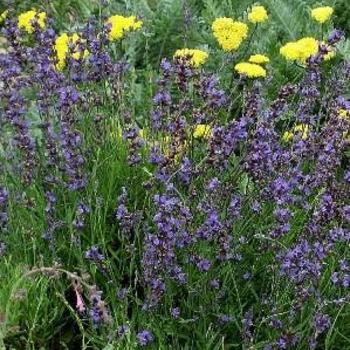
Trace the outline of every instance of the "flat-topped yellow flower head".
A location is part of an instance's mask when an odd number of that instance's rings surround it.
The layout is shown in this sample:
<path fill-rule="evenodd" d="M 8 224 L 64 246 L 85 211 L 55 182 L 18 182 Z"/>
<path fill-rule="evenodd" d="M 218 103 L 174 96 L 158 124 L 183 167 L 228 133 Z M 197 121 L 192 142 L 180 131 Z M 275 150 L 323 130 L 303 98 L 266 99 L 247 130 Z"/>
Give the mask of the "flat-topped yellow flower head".
<path fill-rule="evenodd" d="M 334 11 L 334 9 L 333 8 L 329 6 L 324 6 L 326 7 L 319 7 L 312 9 L 311 13 L 311 17 L 318 22 L 322 24 L 328 21 L 332 15 Z"/>
<path fill-rule="evenodd" d="M 250 13 L 248 15 L 248 20 L 252 23 L 260 23 L 264 22 L 268 20 L 268 15 L 266 10 L 264 6 L 253 6 Z"/>
<path fill-rule="evenodd" d="M 295 136 L 295 135 L 299 133 L 301 135 L 301 139 L 305 141 L 308 137 L 309 126 L 306 124 L 299 124 L 297 125 L 289 131 L 287 131 L 283 134 L 282 139 L 284 142 L 288 142 L 292 140 Z"/>
<path fill-rule="evenodd" d="M 314 55 L 316 55 L 318 51 L 318 41 L 314 38 L 310 37 L 306 37 L 294 42 L 290 42 L 286 44 L 280 48 L 280 54 L 286 58 L 287 60 L 300 61 L 301 63 L 305 63 L 307 59 Z"/>
<path fill-rule="evenodd" d="M 207 139 L 211 137 L 212 133 L 212 127 L 211 129 L 210 125 L 204 124 L 198 124 L 195 128 L 193 132 L 193 137 L 196 139 L 203 139 L 201 138 Z"/>
<path fill-rule="evenodd" d="M 18 16 L 18 28 L 23 29 L 30 34 L 31 33 L 33 33 L 34 29 L 34 28 L 33 24 L 36 20 L 38 25 L 41 29 L 44 29 L 46 24 L 46 13 L 44 12 L 38 12 L 34 10 L 31 10 L 24 13 L 23 13 Z"/>
<path fill-rule="evenodd" d="M 317 40 L 311 37 L 307 37 L 302 39 L 301 38 L 298 42 L 299 48 L 299 58 L 301 62 L 304 62 L 310 57 L 317 54 L 318 50 L 318 44 Z"/>
<path fill-rule="evenodd" d="M 338 112 L 339 117 L 344 119 L 348 119 L 350 122 L 350 110 L 343 109 L 339 109 Z"/>
<path fill-rule="evenodd" d="M 270 62 L 270 60 L 267 56 L 260 54 L 254 54 L 256 55 L 251 55 L 248 61 L 251 63 L 260 64 L 266 64 Z"/>
<path fill-rule="evenodd" d="M 262 67 L 260 65 L 246 62 L 242 62 L 235 65 L 234 69 L 240 74 L 246 76 L 249 78 L 263 78 L 267 76 L 266 70 Z"/>
<path fill-rule="evenodd" d="M 108 18 L 107 22 L 110 26 L 109 38 L 113 41 L 115 40 L 119 40 L 123 37 L 125 33 L 134 30 L 134 31 L 138 30 L 142 27 L 143 23 L 142 21 L 137 19 L 136 16 L 133 16 L 125 17 L 121 15 L 115 15 Z"/>
<path fill-rule="evenodd" d="M 290 60 L 294 61 L 299 59 L 299 47 L 297 43 L 298 42 L 290 42 L 281 47 L 280 50 L 280 54 L 288 60 Z"/>
<path fill-rule="evenodd" d="M 237 21 L 235 21 L 231 18 L 223 17 L 221 18 L 217 18 L 212 24 L 212 28 L 213 34 L 217 41 L 224 51 L 229 52 L 235 50 L 237 50 L 243 41 L 243 40 L 247 38 L 248 32 L 248 26 L 244 23 Z"/>
<path fill-rule="evenodd" d="M 174 57 L 175 58 L 187 58 L 190 65 L 197 68 L 198 67 L 205 63 L 208 57 L 208 53 L 204 51 L 196 49 L 192 49 L 184 48 L 185 49 L 180 49 L 175 52 Z"/>
<path fill-rule="evenodd" d="M 80 36 L 76 33 L 75 33 L 69 36 L 67 33 L 62 34 L 56 38 L 55 45 L 54 47 L 56 52 L 57 58 L 56 68 L 59 70 L 63 70 L 66 64 L 66 58 L 68 57 L 69 51 L 69 47 L 70 43 L 75 45 L 80 38 Z M 89 54 L 88 50 L 84 50 L 84 52 L 83 53 L 75 49 L 71 56 L 73 59 L 77 60 L 81 58 L 86 58 Z"/>

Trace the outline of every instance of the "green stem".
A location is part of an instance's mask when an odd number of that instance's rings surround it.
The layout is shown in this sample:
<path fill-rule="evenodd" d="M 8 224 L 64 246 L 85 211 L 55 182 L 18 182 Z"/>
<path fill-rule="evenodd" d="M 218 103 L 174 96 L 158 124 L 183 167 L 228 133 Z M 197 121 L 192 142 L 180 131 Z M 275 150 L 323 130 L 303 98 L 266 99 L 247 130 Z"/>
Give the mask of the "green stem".
<path fill-rule="evenodd" d="M 243 53 L 241 57 L 244 58 L 248 51 L 252 42 L 252 40 L 256 31 L 257 27 L 257 24 L 255 24 L 252 34 L 251 34 L 247 44 Z M 233 85 L 235 72 L 234 73 L 234 69 L 232 72 L 230 86 L 229 88 L 231 89 Z"/>
<path fill-rule="evenodd" d="M 253 31 L 246 46 L 245 51 L 243 53 L 242 58 L 244 58 L 248 51 L 250 47 L 252 40 L 257 29 L 257 24 L 255 24 Z"/>

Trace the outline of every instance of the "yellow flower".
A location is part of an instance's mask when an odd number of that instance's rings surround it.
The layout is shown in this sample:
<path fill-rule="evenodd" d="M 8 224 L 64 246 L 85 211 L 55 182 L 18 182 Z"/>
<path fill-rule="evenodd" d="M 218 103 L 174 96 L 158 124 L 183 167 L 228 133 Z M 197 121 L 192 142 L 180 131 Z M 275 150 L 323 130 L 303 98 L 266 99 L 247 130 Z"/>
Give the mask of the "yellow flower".
<path fill-rule="evenodd" d="M 193 132 L 193 137 L 196 139 L 200 139 L 202 138 L 209 139 L 212 133 L 212 127 L 211 129 L 210 125 L 204 124 L 200 124 L 196 126 Z"/>
<path fill-rule="evenodd" d="M 288 60 L 298 60 L 299 58 L 299 47 L 297 43 L 298 42 L 290 42 L 281 47 L 280 50 L 280 54 L 286 58 Z"/>
<path fill-rule="evenodd" d="M 269 58 L 267 56 L 259 54 L 254 54 L 256 55 L 251 55 L 248 61 L 251 63 L 260 64 L 265 64 L 270 62 Z"/>
<path fill-rule="evenodd" d="M 266 77 L 266 70 L 262 67 L 256 64 L 244 62 L 242 62 L 237 64 L 234 68 L 239 74 L 244 75 L 250 78 L 253 78 Z"/>
<path fill-rule="evenodd" d="M 43 29 L 44 28 L 45 28 L 46 17 L 46 13 L 44 12 L 36 12 L 35 10 L 31 10 L 26 12 L 19 15 L 18 20 L 18 28 L 23 29 L 29 33 L 32 33 L 34 30 L 33 21 L 37 21 L 38 26 Z"/>
<path fill-rule="evenodd" d="M 299 49 L 299 58 L 301 62 L 304 62 L 310 57 L 317 54 L 318 50 L 318 43 L 316 39 L 310 37 L 306 37 L 306 38 L 301 39 L 298 41 Z"/>
<path fill-rule="evenodd" d="M 302 140 L 306 140 L 308 137 L 308 132 L 309 126 L 306 124 L 297 124 L 291 131 L 287 131 L 283 134 L 282 139 L 283 141 L 288 142 L 292 140 L 297 133 L 301 133 L 301 138 Z"/>
<path fill-rule="evenodd" d="M 324 54 L 324 59 L 325 61 L 329 61 L 330 60 L 336 56 L 335 52 L 332 50 L 330 51 L 325 55 Z"/>
<path fill-rule="evenodd" d="M 175 52 L 174 57 L 175 58 L 187 58 L 189 59 L 189 63 L 194 67 L 198 67 L 203 64 L 207 60 L 208 56 L 208 53 L 204 51 L 195 49 L 190 49 L 184 48 L 186 49 L 180 49 Z"/>
<path fill-rule="evenodd" d="M 5 10 L 5 11 L 1 13 L 0 18 L 0 23 L 2 23 L 7 18 L 8 14 L 8 10 Z"/>
<path fill-rule="evenodd" d="M 56 68 L 59 70 L 63 70 L 66 64 L 66 59 L 69 53 L 69 47 L 70 43 L 75 45 L 80 38 L 78 34 L 76 33 L 70 36 L 66 33 L 64 33 L 62 34 L 56 38 L 55 45 L 54 47 L 56 52 L 57 58 Z M 83 54 L 78 50 L 76 48 L 72 54 L 72 58 L 76 60 L 87 57 L 89 53 L 87 50 L 84 50 Z"/>
<path fill-rule="evenodd" d="M 349 119 L 350 121 L 349 116 L 350 118 L 350 111 L 345 109 L 339 109 L 338 112 L 339 117 L 346 119 Z"/>
<path fill-rule="evenodd" d="M 250 13 L 248 15 L 248 20 L 252 23 L 258 23 L 265 22 L 267 19 L 268 21 L 268 15 L 266 9 L 262 6 L 253 6 Z"/>
<path fill-rule="evenodd" d="M 288 131 L 284 132 L 284 133 L 282 137 L 282 139 L 284 142 L 288 142 L 293 139 L 294 133 L 289 131 Z"/>
<path fill-rule="evenodd" d="M 119 15 L 110 16 L 106 23 L 111 26 L 110 30 L 109 35 L 110 40 L 118 40 L 122 38 L 126 32 L 139 29 L 142 27 L 143 23 L 141 20 L 137 20 L 136 16 L 132 16 L 126 17 Z"/>
<path fill-rule="evenodd" d="M 146 131 L 144 129 L 140 129 L 139 131 L 139 135 L 142 139 L 146 139 L 147 135 Z"/>
<path fill-rule="evenodd" d="M 318 53 L 318 44 L 317 40 L 311 37 L 307 37 L 299 40 L 295 42 L 290 42 L 280 48 L 280 54 L 288 60 L 298 60 L 302 63 L 305 63 L 308 58 Z"/>
<path fill-rule="evenodd" d="M 329 20 L 332 15 L 334 11 L 332 7 L 328 6 L 324 7 L 320 7 L 316 8 L 311 11 L 311 17 L 318 22 L 322 24 Z"/>
<path fill-rule="evenodd" d="M 227 52 L 237 50 L 243 41 L 247 37 L 248 33 L 248 26 L 244 23 L 237 21 L 235 21 L 231 18 L 221 17 L 223 18 L 217 18 L 212 24 L 212 28 L 213 34 L 216 39 L 223 50 Z"/>

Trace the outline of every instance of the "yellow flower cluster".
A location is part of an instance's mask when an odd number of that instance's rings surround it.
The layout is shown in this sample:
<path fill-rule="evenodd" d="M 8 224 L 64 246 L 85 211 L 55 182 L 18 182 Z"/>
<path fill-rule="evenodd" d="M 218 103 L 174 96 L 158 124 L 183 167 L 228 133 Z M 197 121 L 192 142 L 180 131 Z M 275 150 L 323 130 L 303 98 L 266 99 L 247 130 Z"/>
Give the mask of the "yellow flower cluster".
<path fill-rule="evenodd" d="M 19 15 L 18 18 L 18 26 L 20 29 L 24 29 L 27 33 L 32 33 L 34 30 L 33 21 L 37 21 L 39 27 L 43 29 L 44 27 L 45 29 L 46 19 L 46 13 L 44 12 L 38 12 L 34 10 L 31 10 L 26 12 Z"/>
<path fill-rule="evenodd" d="M 125 17 L 121 15 L 115 15 L 110 17 L 107 21 L 107 25 L 108 23 L 111 27 L 110 29 L 109 36 L 110 40 L 118 40 L 122 38 L 126 32 L 139 29 L 142 27 L 143 23 L 141 20 L 137 20 L 136 16 L 133 16 Z"/>
<path fill-rule="evenodd" d="M 266 70 L 262 67 L 260 65 L 246 62 L 243 62 L 236 64 L 234 68 L 239 74 L 244 75 L 250 78 L 255 78 L 266 77 Z"/>
<path fill-rule="evenodd" d="M 221 17 L 223 18 L 217 18 L 212 24 L 212 28 L 213 34 L 216 39 L 223 50 L 228 52 L 230 51 L 237 50 L 241 44 L 243 40 L 247 38 L 248 32 L 248 26 L 244 23 L 237 21 L 235 21 L 231 18 Z"/>
<path fill-rule="evenodd" d="M 292 140 L 297 133 L 301 133 L 301 138 L 302 140 L 306 140 L 308 138 L 308 134 L 309 126 L 306 124 L 297 124 L 291 131 L 287 131 L 283 134 L 282 139 L 283 141 L 288 142 Z"/>
<path fill-rule="evenodd" d="M 184 48 L 185 49 L 180 49 L 175 52 L 174 57 L 175 58 L 188 58 L 188 63 L 194 67 L 198 67 L 204 64 L 208 57 L 208 53 L 204 51 L 196 49 L 192 49 Z"/>
<path fill-rule="evenodd" d="M 311 17 L 318 22 L 322 24 L 329 20 L 332 15 L 334 11 L 332 7 L 328 6 L 324 6 L 326 7 L 322 7 L 314 8 L 311 12 Z"/>
<path fill-rule="evenodd" d="M 288 60 L 297 60 L 301 62 L 301 63 L 305 63 L 308 58 L 318 53 L 318 44 L 317 40 L 311 37 L 307 37 L 299 40 L 295 42 L 290 42 L 280 48 L 280 54 Z"/>
<path fill-rule="evenodd" d="M 338 112 L 338 116 L 342 119 L 346 120 L 347 121 L 349 126 L 350 126 L 350 110 L 344 109 L 339 109 Z M 350 129 L 349 127 L 348 131 L 343 132 L 343 136 L 344 140 L 350 143 Z"/>
<path fill-rule="evenodd" d="M 80 38 L 78 34 L 76 33 L 70 36 L 66 33 L 62 33 L 59 37 L 56 38 L 54 49 L 55 48 L 56 53 L 57 57 L 57 62 L 56 67 L 59 71 L 60 70 L 64 69 L 66 62 L 67 55 L 69 54 L 69 45 L 71 44 L 75 45 Z M 86 50 L 82 53 L 75 49 L 72 55 L 72 58 L 77 60 L 82 57 L 84 58 L 88 56 L 88 51 Z"/>
<path fill-rule="evenodd" d="M 252 23 L 258 23 L 265 22 L 267 19 L 268 21 L 268 15 L 266 9 L 262 6 L 253 6 L 250 13 L 248 15 L 248 20 Z"/>
<path fill-rule="evenodd" d="M 200 139 L 202 138 L 207 139 L 211 137 L 212 133 L 212 127 L 211 129 L 210 125 L 204 124 L 198 124 L 195 128 L 193 132 L 193 137 L 196 139 Z"/>
<path fill-rule="evenodd" d="M 260 64 L 266 64 L 270 62 L 269 58 L 267 56 L 260 54 L 254 54 L 256 55 L 251 55 L 248 61 L 251 63 Z"/>
<path fill-rule="evenodd" d="M 350 121 L 350 110 L 343 109 L 339 109 L 338 112 L 339 117 L 345 119 L 349 119 Z"/>

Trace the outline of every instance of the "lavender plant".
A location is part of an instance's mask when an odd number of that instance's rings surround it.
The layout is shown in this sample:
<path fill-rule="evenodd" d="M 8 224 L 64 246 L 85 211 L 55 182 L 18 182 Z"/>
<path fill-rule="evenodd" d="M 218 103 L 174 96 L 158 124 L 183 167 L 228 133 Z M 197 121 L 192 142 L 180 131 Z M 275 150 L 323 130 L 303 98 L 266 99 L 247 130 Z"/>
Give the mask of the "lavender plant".
<path fill-rule="evenodd" d="M 244 62 L 232 75 L 228 85 L 217 71 L 202 68 L 207 55 L 199 50 L 183 50 L 181 55 L 161 60 L 158 77 L 143 87 L 154 95 L 143 103 L 143 118 L 139 116 L 134 99 L 135 73 L 118 41 L 143 26 L 140 18 L 119 16 L 91 18 L 78 33 L 57 33 L 52 27 L 53 21 L 37 12 L 23 23 L 10 16 L 5 19 L 3 32 L 9 47 L 0 56 L 1 159 L 0 190 L 0 272 L 6 283 L 2 299 L 11 300 L 0 304 L 0 345 L 6 347 L 31 348 L 59 346 L 64 347 L 134 349 L 138 347 L 188 349 L 242 348 L 249 349 L 345 349 L 349 346 L 349 299 L 350 187 L 349 146 L 350 110 L 349 91 L 350 63 L 339 58 L 330 68 L 327 59 L 344 39 L 341 31 L 335 30 L 302 62 L 300 43 L 287 47 L 297 49 L 302 79 L 284 84 L 273 98 L 268 95 L 274 75 L 256 64 Z M 253 8 L 248 17 L 259 23 L 266 17 L 260 8 Z M 219 44 L 226 48 L 222 30 L 215 30 Z M 53 316 L 41 323 L 40 316 L 45 313 Z"/>

